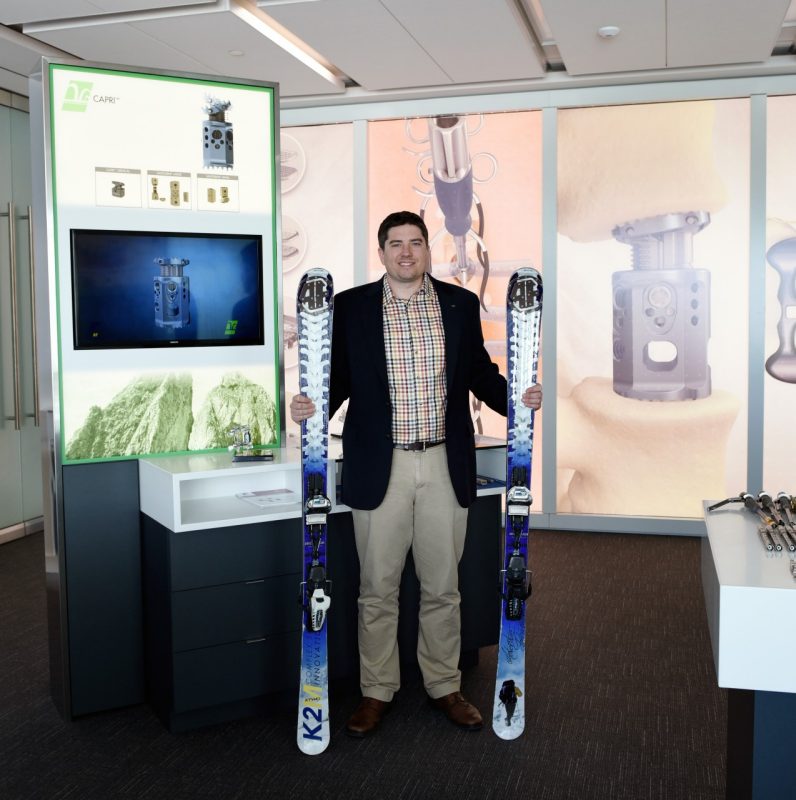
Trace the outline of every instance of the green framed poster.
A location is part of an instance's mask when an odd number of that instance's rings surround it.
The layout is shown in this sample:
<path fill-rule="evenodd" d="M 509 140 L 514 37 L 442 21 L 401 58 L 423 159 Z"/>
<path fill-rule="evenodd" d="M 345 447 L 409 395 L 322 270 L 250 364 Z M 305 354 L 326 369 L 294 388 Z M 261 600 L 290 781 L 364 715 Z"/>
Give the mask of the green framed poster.
<path fill-rule="evenodd" d="M 254 444 L 277 449 L 281 444 L 281 327 L 279 317 L 281 274 L 278 265 L 277 87 L 270 84 L 49 62 L 50 168 L 56 307 L 62 463 L 227 449 L 231 427 L 249 426 Z"/>

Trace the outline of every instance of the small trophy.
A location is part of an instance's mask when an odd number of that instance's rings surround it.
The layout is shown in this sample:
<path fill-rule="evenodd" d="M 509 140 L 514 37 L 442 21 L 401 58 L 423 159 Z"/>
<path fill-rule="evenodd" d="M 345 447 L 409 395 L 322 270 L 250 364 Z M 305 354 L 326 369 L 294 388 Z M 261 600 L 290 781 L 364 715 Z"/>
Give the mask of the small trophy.
<path fill-rule="evenodd" d="M 255 447 L 252 442 L 250 427 L 243 425 L 232 427 L 228 432 L 232 440 L 232 444 L 228 446 L 228 450 L 232 453 L 232 462 L 240 462 L 272 461 L 274 457 L 273 452 L 269 450 Z"/>

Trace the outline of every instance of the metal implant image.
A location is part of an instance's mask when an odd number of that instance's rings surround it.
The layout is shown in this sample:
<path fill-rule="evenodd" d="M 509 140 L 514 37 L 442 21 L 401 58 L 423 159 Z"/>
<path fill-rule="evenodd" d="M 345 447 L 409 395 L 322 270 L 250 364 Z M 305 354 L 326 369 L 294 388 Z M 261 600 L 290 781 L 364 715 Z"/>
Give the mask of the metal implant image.
<path fill-rule="evenodd" d="M 190 263 L 189 259 L 177 258 L 158 258 L 154 260 L 160 267 L 160 275 L 154 278 L 154 295 L 155 323 L 157 327 L 179 329 L 190 324 L 190 284 L 188 276 L 184 275 L 184 267 Z"/>
<path fill-rule="evenodd" d="M 231 102 L 208 96 L 204 110 L 208 117 L 203 123 L 203 163 L 205 167 L 214 167 L 231 168 L 234 162 L 233 141 L 233 133 L 232 124 L 226 120 L 226 112 L 231 108 Z"/>

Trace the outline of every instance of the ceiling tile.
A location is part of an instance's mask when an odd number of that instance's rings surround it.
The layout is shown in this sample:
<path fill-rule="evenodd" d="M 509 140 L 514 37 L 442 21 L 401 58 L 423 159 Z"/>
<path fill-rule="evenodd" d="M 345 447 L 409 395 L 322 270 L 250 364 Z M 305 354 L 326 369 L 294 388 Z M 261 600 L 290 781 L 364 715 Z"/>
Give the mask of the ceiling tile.
<path fill-rule="evenodd" d="M 667 67 L 682 67 L 766 61 L 771 55 L 791 0 L 702 0 L 696 3 L 691 0 L 668 0 L 667 9 L 668 52 Z"/>
<path fill-rule="evenodd" d="M 0 4 L 0 22 L 5 25 L 49 21 L 59 19 L 70 19 L 103 14 L 133 12 L 172 7 L 213 3 L 216 0 L 140 0 L 35 0 L 3 0 Z"/>
<path fill-rule="evenodd" d="M 132 24 L 119 22 L 100 25 L 63 28 L 37 31 L 35 35 L 39 39 L 67 51 L 84 60 L 171 70 L 201 71 L 204 66 L 185 52 L 176 51 L 166 44 L 136 29 Z"/>
<path fill-rule="evenodd" d="M 321 0 L 317 2 L 307 2 L 276 4 L 262 3 L 263 10 L 291 31 L 365 89 L 372 90 L 450 84 L 451 78 L 398 21 L 378 0 Z"/>
<path fill-rule="evenodd" d="M 535 78 L 544 75 L 545 67 L 524 24 L 518 14 L 512 0 L 494 0 L 489 4 L 487 16 L 483 0 L 407 0 L 381 0 L 383 4 L 423 48 L 456 83 L 464 83 Z"/>
<path fill-rule="evenodd" d="M 602 0 L 598 3 L 579 0 L 539 0 L 569 75 L 581 75 L 655 69 L 666 67 L 666 0 Z M 611 25 L 619 27 L 620 33 L 612 39 L 600 38 L 598 28 Z"/>

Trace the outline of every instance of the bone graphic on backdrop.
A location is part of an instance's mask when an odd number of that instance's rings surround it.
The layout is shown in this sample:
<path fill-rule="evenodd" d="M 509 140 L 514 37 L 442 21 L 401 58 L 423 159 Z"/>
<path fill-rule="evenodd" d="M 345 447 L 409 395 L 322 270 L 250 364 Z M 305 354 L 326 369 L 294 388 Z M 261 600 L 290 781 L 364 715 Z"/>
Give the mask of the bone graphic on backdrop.
<path fill-rule="evenodd" d="M 575 241 L 588 242 L 611 239 L 614 228 L 624 222 L 697 209 L 715 213 L 726 204 L 726 190 L 715 168 L 712 143 L 714 112 L 710 102 L 693 102 L 569 110 L 559 113 L 558 160 L 558 210 L 559 232 Z"/>
<path fill-rule="evenodd" d="M 616 395 L 608 378 L 589 377 L 579 384 L 569 397 L 558 399 L 558 452 L 559 464 L 575 471 L 568 490 L 558 498 L 557 511 L 565 513 L 594 513 L 632 516 L 701 517 L 703 498 L 723 496 L 726 492 L 726 444 L 738 411 L 737 400 L 727 392 L 717 391 L 708 398 L 690 403 L 646 403 Z"/>

